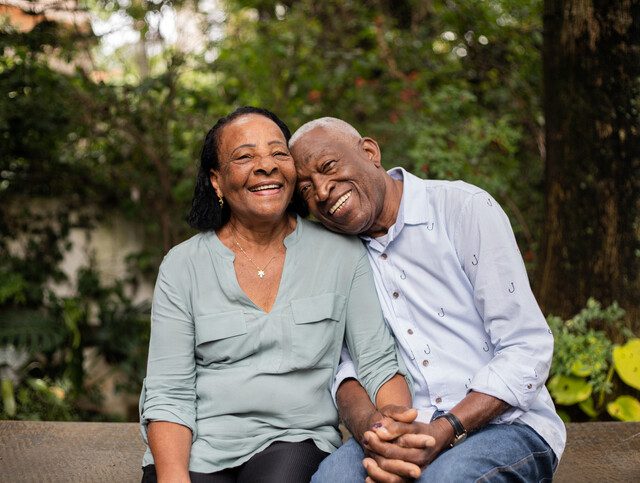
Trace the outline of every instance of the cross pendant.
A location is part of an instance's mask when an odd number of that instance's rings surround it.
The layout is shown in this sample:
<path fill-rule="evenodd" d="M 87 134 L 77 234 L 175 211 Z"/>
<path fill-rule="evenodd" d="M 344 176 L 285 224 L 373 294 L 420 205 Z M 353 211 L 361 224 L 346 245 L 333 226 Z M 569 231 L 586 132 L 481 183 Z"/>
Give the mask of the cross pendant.
<path fill-rule="evenodd" d="M 264 278 L 265 274 L 264 270 L 258 270 L 258 275 L 261 279 Z"/>

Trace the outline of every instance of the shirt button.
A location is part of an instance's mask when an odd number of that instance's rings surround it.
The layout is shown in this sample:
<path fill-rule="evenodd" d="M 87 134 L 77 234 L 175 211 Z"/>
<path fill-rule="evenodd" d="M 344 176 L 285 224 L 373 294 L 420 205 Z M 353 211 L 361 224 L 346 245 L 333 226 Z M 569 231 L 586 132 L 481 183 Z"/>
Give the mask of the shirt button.
<path fill-rule="evenodd" d="M 442 402 L 442 398 L 441 397 L 437 397 L 435 401 L 438 405 L 439 404 Z"/>
<path fill-rule="evenodd" d="M 394 291 L 392 295 L 393 297 L 393 298 L 397 299 L 399 296 L 399 294 L 396 290 L 395 293 Z"/>
<path fill-rule="evenodd" d="M 527 389 L 531 389 L 532 388 L 532 384 L 527 384 Z"/>
<path fill-rule="evenodd" d="M 425 359 L 425 360 L 422 361 L 423 366 L 427 367 L 429 365 L 429 361 Z"/>
<path fill-rule="evenodd" d="M 381 254 L 381 258 L 384 260 L 386 260 L 388 257 L 386 253 L 382 253 L 384 254 Z"/>

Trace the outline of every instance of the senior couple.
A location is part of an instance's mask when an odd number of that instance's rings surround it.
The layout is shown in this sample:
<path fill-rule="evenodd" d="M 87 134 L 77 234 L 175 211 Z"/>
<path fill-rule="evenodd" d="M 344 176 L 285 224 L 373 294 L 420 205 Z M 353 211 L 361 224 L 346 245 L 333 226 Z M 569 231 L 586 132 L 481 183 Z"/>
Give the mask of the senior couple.
<path fill-rule="evenodd" d="M 489 193 L 463 182 L 422 180 L 401 169 L 383 170 L 379 145 L 342 120 L 324 117 L 303 125 L 293 134 L 275 114 L 261 108 L 243 107 L 220 119 L 205 137 L 189 221 L 200 233 L 170 250 L 161 265 L 154 293 L 148 366 L 140 401 L 141 428 L 148 447 L 143 460 L 143 482 L 264 482 L 529 481 L 549 481 L 565 446 L 565 432 L 545 385 L 553 350 L 553 337 L 531 292 L 525 269 L 506 215 Z M 339 415 L 354 436 L 343 445 L 337 428 Z M 321 224 L 305 220 L 309 210 Z"/>

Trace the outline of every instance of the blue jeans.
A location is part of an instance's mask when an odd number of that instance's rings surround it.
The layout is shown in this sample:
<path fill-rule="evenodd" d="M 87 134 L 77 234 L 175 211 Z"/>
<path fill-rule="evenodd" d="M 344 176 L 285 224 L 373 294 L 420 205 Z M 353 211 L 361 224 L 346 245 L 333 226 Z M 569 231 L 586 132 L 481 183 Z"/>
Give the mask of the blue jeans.
<path fill-rule="evenodd" d="M 420 478 L 414 481 L 422 483 L 429 482 L 445 483 L 450 482 L 542 482 L 551 481 L 557 462 L 555 455 L 552 450 L 538 434 L 528 426 L 515 423 L 510 425 L 490 425 L 470 434 L 464 442 L 443 452 L 429 465 L 424 469 Z M 324 460 L 312 478 L 311 483 L 350 483 L 363 482 L 367 475 L 362 463 L 364 452 L 355 439 L 351 439 Z"/>

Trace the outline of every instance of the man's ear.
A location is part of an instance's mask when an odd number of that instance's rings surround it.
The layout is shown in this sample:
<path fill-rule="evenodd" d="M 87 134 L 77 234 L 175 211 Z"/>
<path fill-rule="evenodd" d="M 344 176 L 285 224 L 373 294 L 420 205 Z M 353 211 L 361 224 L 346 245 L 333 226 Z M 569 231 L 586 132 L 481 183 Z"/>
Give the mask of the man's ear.
<path fill-rule="evenodd" d="M 361 141 L 363 149 L 367 155 L 370 161 L 377 167 L 381 167 L 381 152 L 378 143 L 373 139 L 368 137 L 364 137 Z"/>
<path fill-rule="evenodd" d="M 217 196 L 219 197 L 223 197 L 223 194 L 220 188 L 219 181 L 219 172 L 212 169 L 210 171 L 210 177 L 209 175 L 210 182 L 215 191 Z"/>

